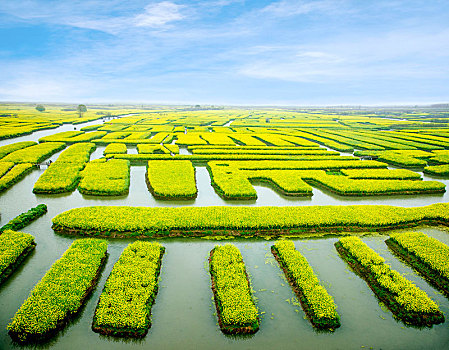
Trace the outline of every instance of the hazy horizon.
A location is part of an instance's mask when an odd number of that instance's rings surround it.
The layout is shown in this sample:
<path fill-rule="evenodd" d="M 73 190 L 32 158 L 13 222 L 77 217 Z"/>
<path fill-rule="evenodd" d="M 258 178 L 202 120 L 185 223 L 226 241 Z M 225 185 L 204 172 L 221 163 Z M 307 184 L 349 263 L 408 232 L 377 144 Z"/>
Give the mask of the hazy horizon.
<path fill-rule="evenodd" d="M 439 104 L 449 100 L 449 3 L 440 1 L 391 1 L 361 2 L 353 0 L 254 1 L 234 0 L 173 0 L 161 1 L 139 0 L 131 2 L 113 0 L 106 2 L 98 0 L 73 1 L 33 0 L 22 2 L 3 0 L 0 4 L 0 73 L 3 79 L 0 88 L 0 100 L 11 101 L 86 103 L 187 104 L 290 106 L 329 106 L 342 105 L 385 106 Z"/>

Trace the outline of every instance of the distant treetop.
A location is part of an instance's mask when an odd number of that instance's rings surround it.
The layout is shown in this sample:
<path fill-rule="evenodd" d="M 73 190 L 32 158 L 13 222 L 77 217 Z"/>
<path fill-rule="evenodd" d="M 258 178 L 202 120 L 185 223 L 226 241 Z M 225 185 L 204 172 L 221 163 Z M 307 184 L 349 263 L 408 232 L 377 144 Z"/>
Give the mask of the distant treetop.
<path fill-rule="evenodd" d="M 44 112 L 46 110 L 44 106 L 40 104 L 38 104 L 35 108 L 36 110 L 40 112 Z"/>

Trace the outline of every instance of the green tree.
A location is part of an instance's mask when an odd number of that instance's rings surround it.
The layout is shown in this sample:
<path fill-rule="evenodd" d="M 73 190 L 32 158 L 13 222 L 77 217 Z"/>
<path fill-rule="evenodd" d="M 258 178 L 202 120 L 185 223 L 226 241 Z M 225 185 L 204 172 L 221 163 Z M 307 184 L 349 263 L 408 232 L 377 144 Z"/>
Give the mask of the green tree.
<path fill-rule="evenodd" d="M 79 114 L 79 117 L 82 117 L 82 114 L 86 112 L 87 112 L 87 107 L 85 105 L 81 104 L 79 106 L 78 104 L 77 110 Z"/>
<path fill-rule="evenodd" d="M 43 105 L 39 104 L 35 107 L 36 110 L 40 112 L 44 112 L 45 111 L 45 107 Z"/>

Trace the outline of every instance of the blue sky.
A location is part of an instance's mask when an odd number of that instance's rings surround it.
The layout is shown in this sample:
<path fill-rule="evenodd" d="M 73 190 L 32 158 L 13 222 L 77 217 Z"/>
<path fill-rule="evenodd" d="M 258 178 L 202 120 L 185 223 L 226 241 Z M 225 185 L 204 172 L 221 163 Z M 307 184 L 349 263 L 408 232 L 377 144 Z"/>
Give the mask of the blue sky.
<path fill-rule="evenodd" d="M 408 104 L 449 102 L 449 1 L 370 1 L 354 0 L 254 1 L 232 0 L 189 1 L 45 0 L 0 0 L 0 100 L 90 103 L 111 102 L 264 105 Z"/>

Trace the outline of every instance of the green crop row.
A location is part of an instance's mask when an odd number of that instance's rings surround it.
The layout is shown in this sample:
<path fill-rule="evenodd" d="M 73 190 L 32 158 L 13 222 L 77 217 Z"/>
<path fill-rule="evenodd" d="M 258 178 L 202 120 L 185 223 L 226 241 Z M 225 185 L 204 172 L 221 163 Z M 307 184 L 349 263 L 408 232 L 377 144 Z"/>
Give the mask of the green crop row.
<path fill-rule="evenodd" d="M 449 150 L 435 150 L 434 152 L 433 150 L 433 155 L 432 157 L 428 159 L 428 163 L 437 165 L 440 164 L 448 164 L 449 162 Z"/>
<path fill-rule="evenodd" d="M 151 138 L 151 141 L 155 142 L 153 143 L 158 143 L 171 144 L 171 142 L 175 139 L 175 135 L 177 134 L 169 133 L 159 132 Z"/>
<path fill-rule="evenodd" d="M 144 337 L 151 325 L 150 316 L 152 307 L 158 291 L 158 277 L 165 248 L 158 243 L 136 241 L 126 247 L 119 259 L 115 264 L 111 273 L 107 280 L 97 306 L 95 313 L 92 327 L 94 331 L 104 334 L 118 336 L 125 336 Z"/>
<path fill-rule="evenodd" d="M 424 168 L 423 172 L 427 174 L 439 176 L 449 176 L 449 164 L 444 164 L 446 165 L 442 165 L 428 166 Z"/>
<path fill-rule="evenodd" d="M 179 154 L 179 146 L 175 144 L 164 144 L 164 147 L 170 152 L 168 153 Z"/>
<path fill-rule="evenodd" d="M 280 169 L 296 168 L 299 169 L 330 169 L 353 168 L 386 168 L 387 164 L 374 161 L 360 161 L 358 158 L 350 156 L 326 155 L 312 155 L 308 156 L 294 155 L 282 155 L 272 154 L 268 155 L 250 154 L 195 154 L 191 155 L 183 154 L 177 154 L 173 156 L 166 154 L 115 154 L 107 156 L 110 158 L 119 159 L 125 159 L 137 164 L 153 160 L 186 160 L 199 162 L 220 161 L 245 161 L 245 164 L 254 168 L 265 169 L 269 169 L 273 167 Z M 271 165 L 270 162 L 278 162 Z"/>
<path fill-rule="evenodd" d="M 332 140 L 309 133 L 306 131 L 296 131 L 291 134 L 293 135 L 301 137 L 331 148 L 341 152 L 353 152 L 354 148 L 345 144 L 340 143 Z"/>
<path fill-rule="evenodd" d="M 95 125 L 91 125 L 80 128 L 80 131 L 84 131 L 85 132 L 90 131 L 94 131 L 102 127 L 105 124 L 93 124 Z"/>
<path fill-rule="evenodd" d="M 90 142 L 92 142 L 99 145 L 106 145 L 115 143 L 118 144 L 132 145 L 134 146 L 140 144 L 150 144 L 154 145 L 156 144 L 160 144 L 160 142 L 156 142 L 155 140 L 151 139 L 126 139 L 128 138 L 120 139 L 112 139 L 102 138 L 100 139 L 95 139 Z"/>
<path fill-rule="evenodd" d="M 432 149 L 441 149 L 441 147 L 449 147 L 449 142 L 447 138 L 428 135 L 424 135 L 420 133 L 414 132 L 413 133 L 407 132 L 386 131 L 384 132 L 377 132 L 381 135 L 393 136 L 396 138 L 407 140 L 415 142 L 419 142 L 421 144 L 427 144 L 432 146 Z"/>
<path fill-rule="evenodd" d="M 6 230 L 11 230 L 15 231 L 19 230 L 23 228 L 46 213 L 47 213 L 47 206 L 44 204 L 40 204 L 33 208 L 32 208 L 26 212 L 19 215 L 8 222 L 7 224 L 0 228 L 0 233 Z"/>
<path fill-rule="evenodd" d="M 206 132 L 204 133 L 199 133 L 200 137 L 208 143 L 212 145 L 235 145 L 235 143 L 227 134 L 212 132 Z M 179 140 L 175 143 L 179 144 Z M 184 134 L 179 134 L 182 135 Z"/>
<path fill-rule="evenodd" d="M 333 298 L 329 295 L 324 287 L 320 285 L 320 281 L 306 259 L 300 252 L 296 250 L 293 241 L 282 240 L 276 242 L 271 248 L 272 253 L 274 254 L 278 261 L 292 287 L 296 293 L 308 317 L 314 326 L 320 329 L 334 329 L 340 326 L 340 320 Z"/>
<path fill-rule="evenodd" d="M 146 132 L 130 132 L 129 135 L 124 138 L 124 140 L 131 140 L 146 139 L 150 139 L 152 133 L 148 131 L 144 131 Z M 129 130 L 124 129 L 127 131 Z"/>
<path fill-rule="evenodd" d="M 385 137 L 380 137 L 382 138 L 377 137 L 375 133 L 362 132 L 346 131 L 343 134 L 346 138 L 360 142 L 367 142 L 365 143 L 376 145 L 386 149 L 403 150 L 414 150 L 417 148 L 410 144 L 405 144 L 391 140 L 389 140 Z M 326 130 L 327 133 L 334 135 L 343 135 L 340 131 Z"/>
<path fill-rule="evenodd" d="M 89 161 L 90 155 L 95 149 L 95 145 L 91 143 L 80 143 L 69 146 L 65 151 L 64 150 L 55 162 L 51 164 L 48 168 L 38 179 L 33 188 L 33 193 L 44 194 L 53 194 L 73 191 L 79 183 L 81 177 L 80 173 L 85 167 L 87 162 Z"/>
<path fill-rule="evenodd" d="M 95 150 L 96 146 L 92 143 L 80 143 L 69 146 L 65 151 L 60 154 L 56 161 L 57 162 L 72 163 L 85 163 L 89 161 L 91 153 Z"/>
<path fill-rule="evenodd" d="M 254 133 L 256 134 L 252 134 L 252 136 L 256 137 L 269 145 L 280 147 L 290 147 L 295 145 L 295 143 L 290 142 L 283 139 L 283 135 L 264 133 Z M 305 145 L 309 145 L 312 144 L 310 141 L 304 140 Z"/>
<path fill-rule="evenodd" d="M 195 198 L 197 195 L 197 190 L 195 176 L 195 169 L 190 161 L 183 160 L 168 162 L 155 160 L 157 161 L 149 161 L 148 163 L 146 179 L 148 188 L 155 198 L 164 199 L 186 199 Z"/>
<path fill-rule="evenodd" d="M 159 144 L 139 144 L 138 143 L 137 148 L 139 154 L 170 154 L 170 151 L 165 147 Z"/>
<path fill-rule="evenodd" d="M 245 171 L 239 171 L 246 175 L 247 179 L 254 183 L 262 182 L 267 183 L 283 194 L 289 196 L 312 196 L 312 187 L 303 180 L 304 174 L 305 173 L 309 174 L 313 172 L 318 172 L 313 170 L 309 171 L 293 170 L 247 170 Z"/>
<path fill-rule="evenodd" d="M 266 170 L 270 169 L 275 170 L 289 169 L 304 170 L 330 170 L 353 169 L 363 169 L 368 168 L 372 169 L 387 168 L 387 164 L 371 160 L 366 160 L 362 161 L 357 159 L 354 157 L 340 157 L 339 160 L 296 160 L 286 161 L 274 160 L 244 161 L 218 161 L 214 164 L 226 164 L 242 170 Z"/>
<path fill-rule="evenodd" d="M 7 155 L 15 151 L 36 145 L 38 143 L 31 141 L 22 141 L 24 142 L 19 142 L 3 146 L 0 147 L 0 159 L 1 159 Z"/>
<path fill-rule="evenodd" d="M 26 233 L 11 231 L 13 230 L 5 230 L 0 236 L 0 286 L 5 281 L 22 262 L 26 257 L 34 248 L 36 245 L 34 241 L 34 237 Z"/>
<path fill-rule="evenodd" d="M 303 147 L 318 147 L 320 146 L 316 143 L 294 134 L 279 134 L 278 137 L 285 141 L 290 142 L 298 146 Z"/>
<path fill-rule="evenodd" d="M 85 163 L 73 163 L 55 162 L 41 175 L 34 185 L 33 189 L 33 193 L 38 194 L 53 194 L 74 191 L 80 180 L 80 172 L 85 168 Z"/>
<path fill-rule="evenodd" d="M 3 125 L 0 131 L 0 140 L 11 138 L 13 138 L 24 135 L 30 134 L 34 131 L 39 129 L 40 128 L 30 127 L 29 126 L 23 127 L 19 127 L 21 126 L 15 127 L 5 127 Z"/>
<path fill-rule="evenodd" d="M 380 256 L 357 237 L 342 237 L 335 245 L 340 254 L 360 276 L 366 280 L 370 287 L 377 296 L 395 315 L 406 323 L 420 326 L 436 324 L 444 322 L 444 317 L 435 302 L 430 299 L 425 292 L 420 289 L 396 271 L 391 269 Z"/>
<path fill-rule="evenodd" d="M 322 131 L 312 130 L 308 129 L 307 132 L 317 136 L 331 140 L 338 143 L 351 146 L 358 149 L 377 150 L 383 150 L 384 148 L 382 146 L 364 141 L 360 141 L 350 138 L 344 136 L 344 132 L 340 132 L 337 134 L 329 133 L 328 130 Z"/>
<path fill-rule="evenodd" d="M 104 196 L 123 195 L 128 193 L 130 182 L 130 161 L 111 159 L 112 160 L 99 159 L 89 162 L 81 173 L 81 180 L 79 184 L 78 189 L 81 193 L 91 195 L 99 195 Z"/>
<path fill-rule="evenodd" d="M 267 183 L 272 186 L 277 190 L 285 195 L 298 196 L 312 196 L 312 187 L 303 181 L 302 177 L 305 172 L 296 170 L 240 170 L 234 167 L 221 166 L 211 161 L 207 166 L 211 180 L 211 184 L 219 195 L 226 199 L 257 199 L 257 194 L 253 187 L 251 182 L 262 182 Z M 307 171 L 308 176 L 315 171 Z"/>
<path fill-rule="evenodd" d="M 422 167 L 427 165 L 426 161 L 419 158 L 428 158 L 433 154 L 423 151 L 396 151 L 386 151 L 378 153 L 378 160 L 394 165 L 402 166 L 407 167 Z"/>
<path fill-rule="evenodd" d="M 349 176 L 335 175 L 328 175 L 324 170 L 280 170 L 276 169 L 258 170 L 239 170 L 233 163 L 215 162 L 209 162 L 207 166 L 211 179 L 211 183 L 221 197 L 228 199 L 257 199 L 257 194 L 249 180 L 267 182 L 275 187 L 275 189 L 286 195 L 312 195 L 312 189 L 309 184 L 326 188 L 340 195 L 353 195 L 357 196 L 366 195 L 412 194 L 423 193 L 439 193 L 445 191 L 445 184 L 437 181 L 396 180 L 400 176 L 415 174 L 414 178 L 420 179 L 420 175 L 406 170 L 399 170 L 396 176 L 394 170 L 382 169 L 369 169 L 355 170 L 359 175 L 368 179 L 353 179 Z M 343 169 L 342 174 L 352 171 Z M 389 172 L 393 173 L 389 178 Z"/>
<path fill-rule="evenodd" d="M 304 178 L 310 184 L 318 186 L 322 186 L 340 195 L 352 196 L 377 195 L 411 194 L 434 193 L 445 193 L 445 184 L 441 182 L 435 181 L 398 180 L 392 179 L 352 179 L 345 176 L 328 175 L 322 171 L 318 176 L 318 172 L 316 172 L 308 178 L 306 174 Z"/>
<path fill-rule="evenodd" d="M 369 135 L 370 137 L 387 141 L 394 142 L 394 143 L 404 145 L 410 147 L 407 149 L 416 149 L 429 150 L 442 149 L 442 147 L 421 142 L 417 140 L 409 140 L 402 138 L 398 137 L 392 133 L 386 132 L 380 132 L 378 131 L 374 132 L 364 131 L 363 135 Z M 401 149 L 399 146 L 395 149 Z M 359 131 L 357 134 L 361 134 Z"/>
<path fill-rule="evenodd" d="M 64 212 L 53 218 L 53 229 L 57 232 L 86 235 L 115 236 L 119 237 L 130 236 L 154 236 L 167 237 L 171 234 L 175 236 L 192 236 L 189 232 L 196 231 L 198 236 L 216 233 L 234 235 L 238 233 L 229 231 L 238 230 L 240 235 L 285 235 L 304 232 L 338 232 L 343 230 L 363 231 L 415 225 L 422 223 L 449 225 L 449 204 L 439 203 L 428 206 L 410 208 L 376 205 L 332 206 L 242 207 L 229 207 L 225 206 L 213 207 L 138 207 L 104 206 L 76 208 Z"/>
<path fill-rule="evenodd" d="M 209 261 L 209 269 L 211 276 L 213 293 L 220 327 L 223 333 L 230 334 L 237 334 L 254 333 L 258 331 L 259 325 L 258 311 L 254 303 L 248 278 L 242 257 L 238 248 L 231 244 L 227 244 L 222 246 L 217 246 L 211 251 Z"/>
<path fill-rule="evenodd" d="M 246 151 L 278 151 L 299 150 L 324 150 L 318 145 L 315 147 L 299 147 L 295 146 L 291 147 L 277 147 L 264 145 L 252 146 L 230 146 L 222 145 L 218 146 L 212 145 L 195 145 L 193 146 L 189 146 L 187 149 L 193 153 L 200 153 L 203 151 L 219 151 L 221 154 L 221 151 L 227 152 L 228 151 L 237 151 L 241 150 Z"/>
<path fill-rule="evenodd" d="M 209 162 L 207 165 L 207 169 L 209 173 L 211 181 L 211 184 L 220 196 L 226 199 L 257 199 L 257 194 L 244 172 L 234 167 L 228 166 L 223 166 L 214 162 Z"/>
<path fill-rule="evenodd" d="M 405 169 L 351 169 L 342 169 L 341 173 L 347 176 L 352 179 L 391 179 L 414 180 L 421 180 L 421 175 L 412 171 Z"/>
<path fill-rule="evenodd" d="M 58 331 L 70 318 L 78 312 L 92 289 L 94 288 L 107 254 L 107 241 L 95 239 L 81 239 L 73 242 L 69 249 L 64 253 L 62 257 L 53 264 L 51 268 L 34 288 L 27 299 L 16 313 L 8 327 L 10 336 L 15 340 L 21 342 L 32 342 L 47 338 Z"/>
<path fill-rule="evenodd" d="M 15 164 L 12 162 L 0 162 L 0 179 L 3 176 L 14 167 Z"/>
<path fill-rule="evenodd" d="M 292 160 L 301 161 L 324 161 L 328 160 L 337 161 L 357 161 L 357 158 L 350 156 L 343 156 L 323 153 L 314 155 L 296 154 L 286 155 L 278 154 L 244 154 L 246 153 L 238 154 L 231 154 L 233 153 L 225 154 L 195 154 L 191 155 L 185 154 L 177 154 L 173 155 L 165 154 L 153 154 L 150 153 L 146 154 L 118 154 L 108 155 L 116 159 L 126 159 L 135 162 L 141 162 L 149 160 L 187 160 L 199 162 L 218 161 L 233 161 L 231 160 L 239 161 L 246 160 L 250 161 L 267 160 L 281 160 L 288 161 Z"/>
<path fill-rule="evenodd" d="M 111 132 L 102 137 L 100 140 L 98 140 L 96 141 L 117 140 L 123 139 L 131 134 L 130 132 L 121 131 L 117 131 L 115 132 Z"/>
<path fill-rule="evenodd" d="M 126 144 L 117 143 L 113 143 L 107 145 L 103 153 L 104 155 L 111 154 L 125 154 L 127 153 L 127 149 Z"/>
<path fill-rule="evenodd" d="M 95 131 L 93 132 L 86 132 L 88 133 L 80 132 L 64 132 L 44 137 L 40 139 L 39 138 L 39 142 L 57 142 L 72 143 L 85 142 L 89 142 L 95 139 L 100 139 L 108 133 L 105 131 Z M 72 133 L 74 134 L 67 134 Z"/>
<path fill-rule="evenodd" d="M 240 148 L 228 149 L 192 149 L 193 154 L 227 154 L 231 155 L 238 154 L 248 155 L 252 154 L 257 155 L 292 155 L 305 156 L 309 155 L 320 156 L 339 156 L 339 152 L 329 151 L 325 149 L 321 149 L 305 150 L 301 149 L 289 150 L 279 150 L 273 146 L 268 149 L 264 149 L 252 150 L 245 149 L 238 147 Z"/>
<path fill-rule="evenodd" d="M 267 144 L 261 141 L 261 140 L 250 135 L 239 133 L 232 133 L 234 134 L 229 134 L 229 137 L 237 143 L 239 144 L 243 144 L 249 147 L 250 146 L 260 146 L 267 147 Z M 228 147 L 235 147 L 235 145 L 231 146 Z M 219 146 L 222 147 L 224 146 Z"/>
<path fill-rule="evenodd" d="M 390 239 L 385 242 L 395 251 L 398 250 L 394 248 L 399 245 L 400 249 L 399 254 L 403 256 L 406 261 L 412 261 L 417 260 L 415 266 L 426 278 L 430 278 L 434 284 L 440 287 L 446 295 L 449 295 L 449 266 L 448 262 L 449 252 L 449 247 L 441 242 L 420 232 L 407 232 L 405 233 L 390 234 Z"/>
<path fill-rule="evenodd" d="M 21 163 L 33 163 L 31 164 L 39 163 L 46 159 L 55 153 L 65 148 L 65 144 L 60 142 L 50 142 L 32 146 L 17 150 L 9 154 L 0 160 L 3 162 L 12 162 L 16 164 Z"/>
<path fill-rule="evenodd" d="M 206 145 L 209 143 L 202 138 L 201 138 L 200 134 L 196 133 L 190 133 L 186 134 L 178 133 L 176 135 L 177 138 L 176 143 L 178 145 Z"/>
<path fill-rule="evenodd" d="M 386 151 L 358 151 L 353 154 L 359 156 L 372 156 L 377 157 L 378 160 L 394 165 L 408 167 L 421 167 L 426 166 L 427 162 L 423 159 L 432 157 L 434 154 L 420 150 L 390 150 Z"/>
<path fill-rule="evenodd" d="M 35 165 L 28 163 L 21 163 L 14 166 L 12 162 L 6 162 L 7 165 L 2 169 L 2 173 L 6 168 L 8 168 L 7 172 L 0 178 L 0 192 L 1 192 L 11 187 L 18 182 L 29 173 L 31 172 Z"/>
<path fill-rule="evenodd" d="M 56 140 L 72 138 L 84 134 L 82 131 L 66 131 L 62 132 L 46 136 L 39 139 L 39 142 L 55 142 Z"/>

